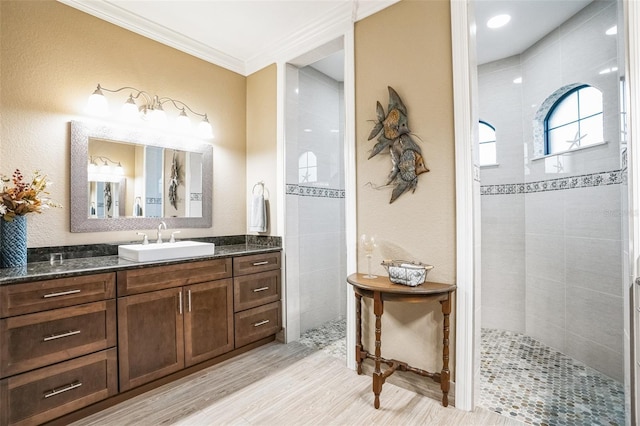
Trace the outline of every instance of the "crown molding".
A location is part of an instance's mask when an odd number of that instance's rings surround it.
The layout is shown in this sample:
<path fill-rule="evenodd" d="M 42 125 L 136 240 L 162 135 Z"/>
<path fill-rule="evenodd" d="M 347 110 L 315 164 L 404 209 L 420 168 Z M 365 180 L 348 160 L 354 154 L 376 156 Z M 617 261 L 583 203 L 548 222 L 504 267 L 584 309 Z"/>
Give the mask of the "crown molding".
<path fill-rule="evenodd" d="M 359 21 L 388 7 L 400 1 L 401 0 L 354 0 L 356 4 L 355 21 Z"/>
<path fill-rule="evenodd" d="M 341 36 L 351 27 L 351 15 L 352 11 L 350 3 L 343 3 L 329 12 L 321 16 L 313 22 L 295 30 L 285 37 L 266 47 L 260 54 L 248 59 L 244 65 L 248 75 L 276 62 L 280 61 L 287 62 L 317 47 Z"/>
<path fill-rule="evenodd" d="M 297 30 L 263 50 L 263 52 L 247 60 L 245 65 L 245 69 L 248 75 L 261 69 L 275 62 L 288 62 L 314 49 L 342 36 L 352 28 L 353 22 L 363 19 L 401 0 L 354 0 L 343 3 L 326 14 L 319 17 L 313 22 Z"/>
<path fill-rule="evenodd" d="M 152 22 L 147 19 L 106 1 L 60 0 L 56 0 L 59 2 L 126 29 L 214 64 L 246 76 L 244 61 L 202 43 L 156 23 Z"/>
<path fill-rule="evenodd" d="M 56 0 L 59 2 L 126 29 L 186 53 L 245 76 L 255 72 L 273 63 L 280 61 L 288 61 L 330 41 L 340 37 L 350 30 L 354 22 L 365 18 L 401 0 L 353 0 L 343 3 L 314 21 L 299 28 L 286 37 L 267 47 L 259 54 L 245 61 L 181 34 L 166 27 L 155 23 L 137 14 L 132 13 L 106 0 L 97 1 L 75 0 Z"/>

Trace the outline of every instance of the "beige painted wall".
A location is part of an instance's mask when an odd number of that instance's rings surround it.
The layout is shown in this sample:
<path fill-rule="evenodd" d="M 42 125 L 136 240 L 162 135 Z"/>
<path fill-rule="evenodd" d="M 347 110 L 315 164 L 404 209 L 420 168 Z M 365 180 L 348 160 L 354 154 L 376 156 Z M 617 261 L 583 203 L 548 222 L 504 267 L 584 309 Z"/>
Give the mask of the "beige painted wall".
<path fill-rule="evenodd" d="M 427 280 L 455 284 L 455 192 L 453 102 L 450 21 L 450 2 L 445 0 L 413 1 L 404 0 L 359 22 L 355 26 L 357 204 L 357 233 L 377 234 L 380 244 L 373 257 L 374 273 L 387 274 L 379 263 L 384 259 L 399 259 L 418 260 L 435 266 Z M 388 101 L 388 86 L 394 87 L 408 109 L 409 126 L 431 172 L 420 175 L 416 193 L 406 193 L 390 205 L 391 188 L 374 189 L 371 185 L 384 185 L 391 168 L 390 155 L 380 154 L 368 160 L 370 151 L 376 141 L 366 141 L 376 116 L 376 101 L 380 101 L 386 112 Z M 436 302 L 425 304 L 386 303 L 382 329 L 383 340 L 382 351 L 384 357 L 401 359 L 416 367 L 438 372 L 442 365 L 440 348 L 442 340 L 440 305 Z M 373 324 L 369 321 L 365 344 L 373 352 Z M 366 259 L 361 251 L 358 255 L 358 271 L 366 272 Z M 454 342 L 454 322 L 452 322 L 450 341 Z M 455 364 L 452 356 L 450 367 Z"/>
<path fill-rule="evenodd" d="M 121 232 L 72 234 L 69 230 L 69 176 L 70 160 L 69 121 L 86 119 L 84 112 L 87 98 L 99 83 L 108 88 L 131 86 L 156 94 L 184 101 L 195 110 L 207 112 L 216 136 L 213 142 L 214 176 L 213 203 L 213 228 L 183 230 L 181 237 L 245 234 L 246 188 L 246 78 L 76 10 L 53 0 L 33 1 L 17 1 L 1 0 L 0 5 L 0 173 L 9 174 L 17 167 L 28 175 L 35 169 L 41 169 L 55 183 L 51 188 L 52 198 L 65 205 L 64 209 L 50 210 L 41 215 L 30 215 L 28 221 L 28 247 L 35 247 L 130 240 L 133 231 Z M 108 96 L 114 110 L 124 102 L 126 93 Z M 172 107 L 166 107 L 167 115 L 174 113 Z"/>
<path fill-rule="evenodd" d="M 251 193 L 255 184 L 260 181 L 264 181 L 265 189 L 265 197 L 268 203 L 268 227 L 266 235 L 282 235 L 282 230 L 277 230 L 277 201 L 276 197 L 277 191 L 277 73 L 277 66 L 273 64 L 247 77 L 247 196 L 247 219 L 251 205 Z M 255 188 L 257 194 L 260 188 Z"/>

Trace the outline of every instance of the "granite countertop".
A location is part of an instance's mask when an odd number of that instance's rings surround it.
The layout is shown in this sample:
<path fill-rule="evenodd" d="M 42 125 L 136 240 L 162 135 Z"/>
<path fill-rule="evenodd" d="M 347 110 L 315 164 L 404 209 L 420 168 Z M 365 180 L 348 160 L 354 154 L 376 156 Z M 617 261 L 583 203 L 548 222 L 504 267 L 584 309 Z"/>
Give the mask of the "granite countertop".
<path fill-rule="evenodd" d="M 262 245 L 256 245 L 248 244 L 237 244 L 216 246 L 214 255 L 150 262 L 138 262 L 126 260 L 114 255 L 67 259 L 63 259 L 62 263 L 57 265 L 51 265 L 49 261 L 43 262 L 33 262 L 21 267 L 0 269 L 0 285 L 14 284 L 22 282 L 43 280 L 90 274 L 95 273 L 112 272 L 121 270 L 197 261 L 243 255 L 281 251 L 281 247 L 270 247 Z"/>

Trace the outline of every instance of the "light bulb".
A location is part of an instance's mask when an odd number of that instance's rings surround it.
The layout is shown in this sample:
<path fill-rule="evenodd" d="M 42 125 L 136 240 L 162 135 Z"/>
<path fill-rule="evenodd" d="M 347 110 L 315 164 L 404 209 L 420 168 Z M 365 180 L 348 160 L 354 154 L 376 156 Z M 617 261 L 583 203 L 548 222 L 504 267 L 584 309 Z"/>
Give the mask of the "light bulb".
<path fill-rule="evenodd" d="M 105 160 L 102 166 L 100 166 L 100 173 L 104 175 L 108 175 L 111 174 L 111 168 Z"/>
<path fill-rule="evenodd" d="M 181 131 L 185 132 L 189 131 L 191 127 L 191 123 L 190 120 L 186 114 L 186 113 L 183 107 L 180 113 L 176 120 L 176 127 Z"/>
<path fill-rule="evenodd" d="M 92 115 L 97 116 L 106 116 L 108 113 L 108 102 L 101 89 L 99 84 L 97 88 L 89 98 L 87 104 L 87 112 Z"/>
<path fill-rule="evenodd" d="M 88 170 L 88 174 L 94 174 L 98 172 L 98 166 L 93 162 L 89 162 L 87 170 Z"/>
<path fill-rule="evenodd" d="M 131 94 L 123 105 L 121 111 L 124 118 L 131 121 L 138 117 L 138 108 Z"/>
<path fill-rule="evenodd" d="M 150 118 L 152 123 L 157 126 L 162 126 L 166 124 L 166 114 L 160 105 L 155 106 L 150 112 Z"/>
<path fill-rule="evenodd" d="M 197 132 L 199 137 L 210 139 L 214 137 L 211 124 L 208 120 L 207 116 L 205 115 L 203 120 L 199 123 Z"/>

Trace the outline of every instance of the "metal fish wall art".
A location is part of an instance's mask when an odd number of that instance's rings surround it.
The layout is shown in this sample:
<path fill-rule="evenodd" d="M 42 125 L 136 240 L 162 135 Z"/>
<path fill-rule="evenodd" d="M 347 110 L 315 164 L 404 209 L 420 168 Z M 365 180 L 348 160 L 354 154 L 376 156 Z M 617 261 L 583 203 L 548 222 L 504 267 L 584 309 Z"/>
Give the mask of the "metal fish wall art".
<path fill-rule="evenodd" d="M 394 185 L 390 202 L 391 204 L 401 195 L 410 189 L 414 192 L 417 186 L 419 175 L 429 171 L 425 164 L 420 147 L 411 139 L 406 107 L 397 93 L 392 87 L 388 86 L 389 96 L 388 108 L 386 113 L 378 100 L 376 108 L 377 120 L 367 140 L 371 140 L 378 136 L 377 141 L 369 155 L 368 159 L 388 149 L 392 164 L 392 169 L 388 177 L 386 185 Z"/>

